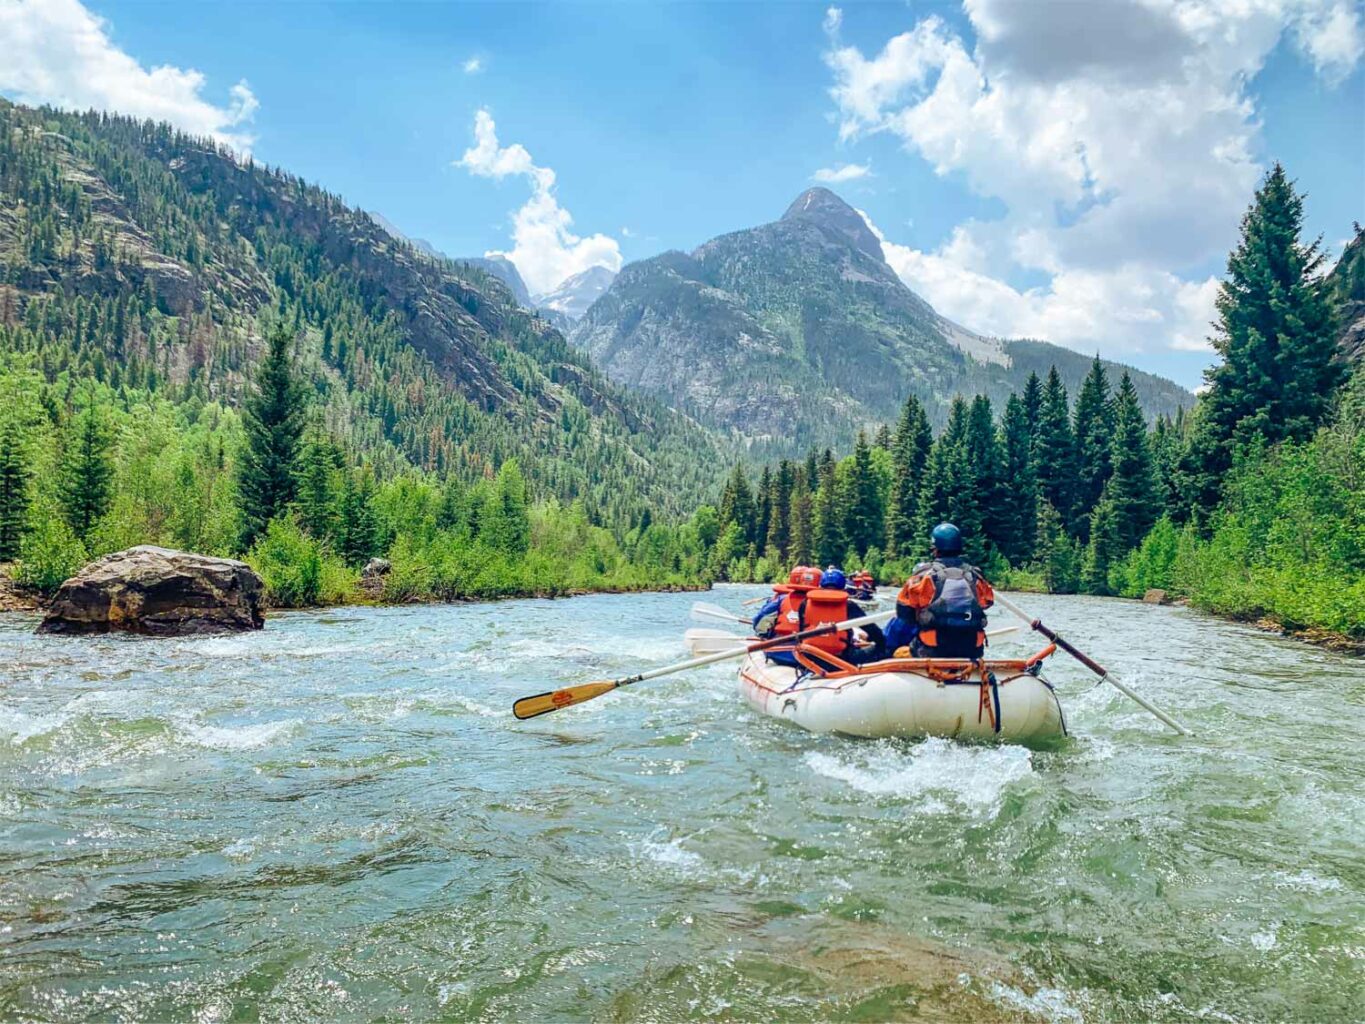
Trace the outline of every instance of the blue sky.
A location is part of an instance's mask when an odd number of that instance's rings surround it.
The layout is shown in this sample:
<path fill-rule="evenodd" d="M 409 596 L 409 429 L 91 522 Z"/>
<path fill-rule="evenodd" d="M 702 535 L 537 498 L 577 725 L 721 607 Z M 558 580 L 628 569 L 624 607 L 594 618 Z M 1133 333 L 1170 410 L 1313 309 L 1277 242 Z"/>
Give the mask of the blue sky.
<path fill-rule="evenodd" d="M 1365 214 L 1365 92 L 1359 10 L 1346 0 L 1270 0 L 1255 15 L 1170 8 L 1161 0 L 1115 0 L 1102 4 L 974 0 L 969 4 L 799 4 L 189 4 L 0 0 L 0 37 L 26 56 L 0 77 L 0 91 L 19 98 L 164 116 L 249 146 L 256 157 L 314 180 L 455 256 L 510 250 L 535 289 L 590 263 L 618 264 L 775 218 L 820 169 L 861 175 L 830 185 L 876 224 L 895 270 L 946 314 L 983 333 L 1028 334 L 1123 359 L 1194 386 L 1211 355 L 1201 346 L 1218 272 L 1259 173 L 1278 157 L 1308 192 L 1308 229 L 1336 245 Z M 469 158 L 480 110 L 488 137 Z"/>

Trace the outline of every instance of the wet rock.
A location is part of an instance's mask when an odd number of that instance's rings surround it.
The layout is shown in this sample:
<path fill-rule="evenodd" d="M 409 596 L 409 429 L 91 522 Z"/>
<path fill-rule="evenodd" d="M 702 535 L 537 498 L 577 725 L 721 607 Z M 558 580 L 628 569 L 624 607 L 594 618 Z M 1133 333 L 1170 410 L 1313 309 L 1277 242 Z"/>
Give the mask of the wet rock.
<path fill-rule="evenodd" d="M 1166 590 L 1154 588 L 1146 591 L 1142 599 L 1143 603 L 1161 605 L 1170 603 L 1170 599 Z"/>
<path fill-rule="evenodd" d="M 39 633 L 92 634 L 121 631 L 157 636 L 167 636 L 242 631 L 263 628 L 263 581 L 243 562 L 152 546 L 138 546 L 97 559 L 61 585 L 38 629 Z"/>

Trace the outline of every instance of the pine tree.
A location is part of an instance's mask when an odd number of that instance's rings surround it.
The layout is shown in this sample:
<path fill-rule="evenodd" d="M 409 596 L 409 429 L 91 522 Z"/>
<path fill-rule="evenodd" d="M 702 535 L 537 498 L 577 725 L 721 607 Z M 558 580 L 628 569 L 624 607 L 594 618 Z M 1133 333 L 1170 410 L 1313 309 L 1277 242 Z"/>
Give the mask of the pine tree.
<path fill-rule="evenodd" d="M 762 470 L 756 492 L 756 503 L 753 530 L 749 540 L 761 547 L 767 543 L 768 534 L 773 507 L 773 476 L 769 466 L 765 465 Z"/>
<path fill-rule="evenodd" d="M 1109 583 L 1109 574 L 1112 566 L 1122 556 L 1123 551 L 1118 537 L 1114 506 L 1110 494 L 1106 492 L 1092 510 L 1088 532 L 1091 538 L 1085 548 L 1081 566 L 1081 589 L 1087 593 L 1097 595 L 1108 595 L 1112 592 Z"/>
<path fill-rule="evenodd" d="M 791 541 L 791 505 L 796 473 L 796 469 L 790 461 L 784 459 L 780 462 L 778 470 L 773 476 L 768 532 L 765 545 L 780 560 L 785 560 L 789 552 Z"/>
<path fill-rule="evenodd" d="M 927 416 L 918 400 L 912 395 L 906 399 L 892 443 L 893 476 L 889 510 L 887 516 L 887 552 L 892 556 L 915 550 L 917 543 L 916 530 L 919 492 L 932 443 L 932 435 Z"/>
<path fill-rule="evenodd" d="M 860 558 L 872 547 L 878 546 L 884 533 L 883 511 L 880 491 L 872 460 L 872 450 L 865 432 L 860 431 L 856 440 L 850 468 L 849 488 L 844 531 L 846 543 L 854 549 Z"/>
<path fill-rule="evenodd" d="M 243 419 L 247 442 L 240 469 L 239 486 L 243 526 L 241 546 L 247 549 L 265 529 L 269 522 L 288 508 L 296 493 L 295 464 L 304 423 L 305 399 L 301 385 L 295 376 L 291 358 L 292 336 L 287 327 L 278 323 L 268 336 L 268 351 L 258 370 L 255 391 L 244 405 Z"/>
<path fill-rule="evenodd" d="M 1105 491 L 1112 509 L 1115 542 L 1120 556 L 1139 544 L 1158 517 L 1159 509 L 1145 420 L 1135 388 L 1126 372 L 1122 377 L 1114 405 L 1115 426 L 1112 441 L 1112 473 Z"/>
<path fill-rule="evenodd" d="M 335 478 L 342 464 L 341 454 L 332 441 L 319 431 L 309 437 L 298 460 L 297 503 L 300 523 L 310 535 L 319 540 L 331 539 L 337 532 L 338 502 L 335 486 Z"/>
<path fill-rule="evenodd" d="M 740 537 L 745 547 L 754 540 L 755 529 L 755 505 L 753 495 L 742 465 L 737 463 L 723 492 L 720 510 L 720 519 L 722 534 L 731 524 L 738 528 Z"/>
<path fill-rule="evenodd" d="M 1076 482 L 1071 513 L 1071 530 L 1084 541 L 1087 537 L 1090 514 L 1102 493 L 1111 471 L 1111 448 L 1114 431 L 1114 417 L 1107 374 L 1097 355 L 1079 393 L 1075 405 L 1073 435 L 1076 453 Z"/>
<path fill-rule="evenodd" d="M 30 474 L 25 435 L 16 420 L 9 419 L 0 428 L 0 563 L 18 559 L 27 524 L 30 496 L 29 488 Z"/>
<path fill-rule="evenodd" d="M 1022 399 L 1027 427 L 1028 436 L 1031 443 L 1038 430 L 1043 400 L 1043 384 L 1036 372 L 1031 371 L 1027 379 L 1023 390 Z"/>
<path fill-rule="evenodd" d="M 88 547 L 95 527 L 108 511 L 112 499 L 114 470 L 111 452 L 112 440 L 102 413 L 93 401 L 72 425 L 63 453 L 58 490 L 64 517 L 75 535 Z"/>
<path fill-rule="evenodd" d="M 361 469 L 345 474 L 339 519 L 340 544 L 342 556 L 349 565 L 360 566 L 378 553 L 381 547 L 377 523 L 372 504 L 374 492 L 373 474 L 367 469 Z"/>
<path fill-rule="evenodd" d="M 1042 501 L 1039 505 L 1038 523 L 1036 532 L 1038 540 L 1037 564 L 1049 592 L 1061 594 L 1076 593 L 1080 584 L 1080 552 L 1077 543 L 1064 528 L 1060 515 L 1048 501 Z"/>
<path fill-rule="evenodd" d="M 843 513 L 840 503 L 836 475 L 836 464 L 831 452 L 827 448 L 819 465 L 818 489 L 815 500 L 812 553 L 821 565 L 835 564 L 841 561 L 846 547 L 846 539 L 843 533 Z"/>
<path fill-rule="evenodd" d="M 1060 515 L 1068 516 L 1072 508 L 1076 474 L 1076 459 L 1073 435 L 1071 431 L 1067 392 L 1054 365 L 1050 370 L 1043 390 L 1037 429 L 1034 438 L 1034 458 L 1040 494 Z"/>
<path fill-rule="evenodd" d="M 970 404 L 965 442 L 966 460 L 963 485 L 968 493 L 961 496 L 961 511 L 956 513 L 956 522 L 968 539 L 969 552 L 982 563 L 991 561 L 991 551 L 998 550 L 1008 498 L 1003 488 L 998 444 L 991 403 L 986 395 L 977 395 Z"/>
<path fill-rule="evenodd" d="M 812 492 L 807 480 L 805 470 L 803 469 L 797 473 L 791 500 L 791 535 L 789 561 L 790 565 L 809 564 L 812 559 L 814 509 Z"/>
<path fill-rule="evenodd" d="M 1205 373 L 1208 389 L 1201 400 L 1201 417 L 1182 466 L 1184 502 L 1200 515 L 1214 508 L 1236 447 L 1259 436 L 1272 445 L 1286 439 L 1307 440 L 1325 418 L 1345 370 L 1336 357 L 1337 313 L 1327 281 L 1317 275 L 1324 259 L 1319 240 L 1304 246 L 1299 240 L 1303 224 L 1303 200 L 1278 163 L 1267 175 L 1242 221 L 1240 243 L 1231 254 L 1217 300 L 1218 318 L 1212 343 L 1223 361 Z"/>
<path fill-rule="evenodd" d="M 1011 394 L 1007 401 L 1000 432 L 1001 472 L 1003 484 L 1000 511 L 997 521 L 997 542 L 1004 556 L 1013 566 L 1021 567 L 1033 558 L 1035 545 L 1038 510 L 1038 489 L 1031 448 L 1031 438 L 1026 405 L 1017 395 Z"/>

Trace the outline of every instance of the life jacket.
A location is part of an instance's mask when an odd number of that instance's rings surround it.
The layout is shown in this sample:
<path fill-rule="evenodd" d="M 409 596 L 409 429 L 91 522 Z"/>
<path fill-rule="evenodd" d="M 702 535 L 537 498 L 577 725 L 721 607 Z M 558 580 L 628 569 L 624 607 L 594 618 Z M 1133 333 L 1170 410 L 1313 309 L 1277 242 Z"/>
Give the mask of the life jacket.
<path fill-rule="evenodd" d="M 772 631 L 774 636 L 782 636 L 794 634 L 802 629 L 803 611 L 809 591 L 790 591 L 783 596 Z"/>
<path fill-rule="evenodd" d="M 951 565 L 938 560 L 917 568 L 917 575 L 924 575 L 933 585 L 933 596 L 927 605 L 917 610 L 916 621 L 919 631 L 918 637 L 923 647 L 940 649 L 944 656 L 969 656 L 961 652 L 971 649 L 974 653 L 985 644 L 986 613 L 978 597 L 978 584 L 985 580 L 979 570 L 956 557 Z"/>
<path fill-rule="evenodd" d="M 815 589 L 806 594 L 803 629 L 810 629 L 827 624 L 843 622 L 848 619 L 848 595 L 844 590 L 824 589 Z M 836 655 L 844 655 L 852 641 L 851 630 L 842 630 L 837 632 L 807 639 L 805 643 Z"/>

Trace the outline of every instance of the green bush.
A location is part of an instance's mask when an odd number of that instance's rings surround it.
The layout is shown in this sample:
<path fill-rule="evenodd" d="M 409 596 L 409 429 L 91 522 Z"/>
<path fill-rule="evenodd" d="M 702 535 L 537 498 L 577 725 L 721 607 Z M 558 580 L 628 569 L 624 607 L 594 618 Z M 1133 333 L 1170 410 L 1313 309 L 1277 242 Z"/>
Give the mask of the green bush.
<path fill-rule="evenodd" d="M 274 607 L 295 608 L 344 603 L 353 596 L 357 576 L 342 561 L 305 533 L 291 515 L 274 519 L 248 553 L 246 560 L 265 582 L 267 602 Z"/>
<path fill-rule="evenodd" d="M 14 571 L 14 578 L 22 584 L 33 587 L 45 593 L 51 593 L 86 564 L 88 557 L 86 549 L 63 519 L 53 513 L 36 516 L 36 523 L 23 539 L 20 559 Z"/>

